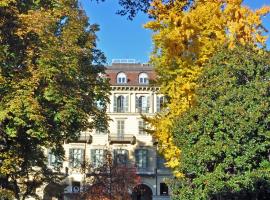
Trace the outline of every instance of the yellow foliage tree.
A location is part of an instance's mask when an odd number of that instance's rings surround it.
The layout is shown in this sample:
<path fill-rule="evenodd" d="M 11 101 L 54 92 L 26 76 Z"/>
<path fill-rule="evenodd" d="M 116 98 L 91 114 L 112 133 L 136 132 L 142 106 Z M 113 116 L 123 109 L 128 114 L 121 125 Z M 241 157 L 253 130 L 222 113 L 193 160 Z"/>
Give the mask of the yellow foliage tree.
<path fill-rule="evenodd" d="M 151 58 L 153 64 L 158 74 L 158 81 L 161 87 L 161 93 L 168 96 L 167 112 L 160 113 L 153 119 L 149 119 L 154 128 L 153 134 L 159 142 L 159 148 L 166 158 L 168 167 L 175 168 L 180 165 L 180 157 L 181 151 L 175 145 L 171 134 L 171 130 L 175 119 L 192 106 L 195 100 L 194 91 L 198 85 L 197 81 L 203 70 L 208 70 L 203 66 L 215 52 L 217 48 L 225 44 L 232 48 L 237 43 L 245 44 L 264 45 L 266 38 L 263 34 L 265 30 L 262 24 L 261 18 L 270 12 L 270 7 L 264 7 L 254 11 L 242 4 L 242 0 L 181 0 L 169 1 L 165 3 L 161 0 L 153 0 L 150 12 L 154 19 L 146 24 L 145 27 L 154 31 L 153 38 L 155 48 Z M 176 171 L 176 175 L 181 176 L 181 174 Z"/>

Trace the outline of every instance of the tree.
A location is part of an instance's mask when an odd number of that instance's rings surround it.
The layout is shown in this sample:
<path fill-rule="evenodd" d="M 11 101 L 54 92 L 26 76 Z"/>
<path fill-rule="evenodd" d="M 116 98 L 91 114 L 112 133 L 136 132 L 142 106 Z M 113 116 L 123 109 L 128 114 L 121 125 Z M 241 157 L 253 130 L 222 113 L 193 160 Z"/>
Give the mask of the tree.
<path fill-rule="evenodd" d="M 127 16 L 127 18 L 131 20 L 136 17 L 136 15 L 140 12 L 147 13 L 151 5 L 152 0 L 118 0 L 118 4 L 121 6 L 121 9 L 117 10 L 117 12 L 116 13 L 122 16 Z M 106 0 L 90 0 L 93 1 L 99 2 L 103 2 Z"/>
<path fill-rule="evenodd" d="M 95 33 L 98 29 L 97 25 L 89 25 L 88 19 L 76 0 L 47 0 L 35 1 L 5 0 L 0 3 L 0 67 L 0 140 L 1 144 L 0 153 L 0 165 L 1 187 L 11 190 L 17 199 L 24 199 L 29 196 L 36 197 L 35 189 L 46 182 L 56 180 L 51 171 L 47 169 L 43 148 L 50 148 L 52 152 L 62 157 L 63 153 L 62 145 L 64 140 L 77 138 L 81 131 L 95 127 L 106 127 L 106 105 L 108 101 L 109 85 L 106 79 L 102 78 L 104 71 L 103 63 L 105 59 L 103 54 L 96 47 L 96 37 Z"/>
<path fill-rule="evenodd" d="M 4 189 L 0 189 L 0 199 L 3 200 L 10 200 L 14 199 L 14 195 L 13 194 L 10 190 Z"/>
<path fill-rule="evenodd" d="M 136 168 L 127 162 L 127 157 L 118 159 L 114 158 L 114 161 L 112 157 L 112 152 L 108 150 L 105 150 L 104 158 L 100 166 L 89 165 L 87 168 L 88 174 L 87 172 L 88 179 L 87 177 L 86 189 L 81 198 L 88 200 L 127 200 L 131 199 L 131 192 L 140 182 L 140 177 L 136 173 Z M 125 163 L 120 163 L 116 161 L 121 161 L 122 161 L 125 160 Z"/>
<path fill-rule="evenodd" d="M 186 176 L 172 183 L 175 196 L 180 199 L 268 199 L 270 194 L 270 163 L 269 159 L 270 139 L 270 87 L 269 83 L 270 77 L 270 67 L 269 52 L 260 49 L 254 50 L 253 47 L 246 47 L 240 46 L 230 50 L 226 47 L 219 50 L 206 66 L 208 70 L 204 72 L 199 80 L 199 87 L 195 93 L 197 98 L 194 106 L 183 114 L 180 118 L 176 120 L 173 133 L 175 143 L 182 151 L 180 159 L 182 163 L 178 170 Z"/>
<path fill-rule="evenodd" d="M 269 12 L 270 8 L 266 7 L 253 11 L 247 7 L 242 5 L 242 0 L 217 0 L 207 1 L 203 0 L 193 1 L 186 0 L 172 1 L 153 0 L 150 14 L 154 19 L 144 26 L 154 31 L 153 39 L 155 48 L 151 58 L 154 67 L 158 75 L 158 83 L 161 88 L 160 92 L 168 97 L 167 109 L 163 112 L 159 114 L 153 119 L 148 119 L 154 128 L 153 135 L 159 142 L 159 148 L 166 158 L 168 167 L 175 169 L 181 164 L 179 159 L 181 152 L 180 146 L 176 146 L 171 134 L 173 128 L 174 120 L 180 116 L 187 110 L 193 106 L 195 97 L 194 92 L 198 85 L 197 82 L 203 71 L 208 70 L 206 63 L 215 53 L 218 47 L 228 44 L 228 48 L 233 48 L 236 43 L 244 44 L 249 44 L 257 46 L 264 45 L 266 37 L 263 35 L 264 29 L 260 18 Z M 176 170 L 176 175 L 181 176 Z"/>

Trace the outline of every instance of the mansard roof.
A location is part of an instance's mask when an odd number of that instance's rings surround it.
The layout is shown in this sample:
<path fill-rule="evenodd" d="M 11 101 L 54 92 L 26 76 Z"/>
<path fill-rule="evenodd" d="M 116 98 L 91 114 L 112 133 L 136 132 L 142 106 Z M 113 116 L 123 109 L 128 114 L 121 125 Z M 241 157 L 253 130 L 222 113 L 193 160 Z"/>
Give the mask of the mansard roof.
<path fill-rule="evenodd" d="M 156 75 L 152 66 L 148 64 L 134 63 L 114 63 L 110 66 L 106 66 L 106 72 L 107 76 L 110 80 L 110 84 L 113 86 L 118 85 L 126 85 L 130 86 L 143 85 L 139 83 L 139 75 L 142 73 L 146 73 L 148 76 L 150 82 L 156 79 Z M 117 74 L 122 72 L 126 74 L 127 78 L 127 83 L 123 84 L 121 84 L 117 83 Z"/>

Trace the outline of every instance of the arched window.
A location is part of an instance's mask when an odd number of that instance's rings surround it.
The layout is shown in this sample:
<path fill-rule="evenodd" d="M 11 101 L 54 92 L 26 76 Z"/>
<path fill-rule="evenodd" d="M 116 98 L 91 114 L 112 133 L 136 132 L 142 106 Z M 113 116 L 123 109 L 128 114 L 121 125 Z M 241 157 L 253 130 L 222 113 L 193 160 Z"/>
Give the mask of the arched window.
<path fill-rule="evenodd" d="M 136 104 L 137 112 L 149 113 L 147 112 L 149 112 L 150 102 L 149 96 L 138 96 L 140 97 L 136 97 Z"/>
<path fill-rule="evenodd" d="M 148 75 L 145 73 L 140 73 L 139 76 L 139 83 L 142 84 L 148 84 L 149 82 Z"/>
<path fill-rule="evenodd" d="M 124 112 L 124 96 L 121 95 L 117 97 L 117 112 Z"/>
<path fill-rule="evenodd" d="M 117 74 L 117 83 L 119 84 L 123 84 L 127 83 L 127 77 L 125 73 L 121 72 Z"/>
<path fill-rule="evenodd" d="M 157 96 L 157 112 L 160 112 L 165 105 L 166 104 L 166 100 L 165 96 Z"/>
<path fill-rule="evenodd" d="M 113 112 L 128 112 L 129 110 L 129 95 L 122 95 L 122 94 L 120 95 L 116 94 L 118 95 L 114 95 L 114 101 Z"/>

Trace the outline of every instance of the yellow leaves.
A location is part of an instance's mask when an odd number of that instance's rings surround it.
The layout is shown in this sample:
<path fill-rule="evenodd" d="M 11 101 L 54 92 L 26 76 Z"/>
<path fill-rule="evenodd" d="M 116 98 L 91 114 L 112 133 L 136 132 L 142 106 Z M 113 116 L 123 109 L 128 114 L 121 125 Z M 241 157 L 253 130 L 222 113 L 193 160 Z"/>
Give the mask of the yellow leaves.
<path fill-rule="evenodd" d="M 8 152 L 4 152 L 0 154 L 0 160 L 2 160 L 2 162 L 0 168 L 0 174 L 8 175 L 13 173 L 19 170 L 19 169 L 15 167 L 17 166 L 23 162 L 24 161 L 20 158 L 13 155 L 17 155 L 10 151 Z"/>
<path fill-rule="evenodd" d="M 15 0 L 1 0 L 0 3 L 0 7 L 4 7 L 9 6 L 10 3 L 13 3 L 17 1 Z"/>
<path fill-rule="evenodd" d="M 152 30 L 155 31 L 160 30 L 158 29 L 162 28 L 162 25 L 159 23 L 155 21 L 151 21 L 149 22 L 145 25 L 144 26 L 144 27 Z"/>
<path fill-rule="evenodd" d="M 56 21 L 54 14 L 56 13 L 48 12 L 47 10 L 40 8 L 42 9 L 36 10 L 29 10 L 28 13 L 24 14 L 20 14 L 19 17 L 21 19 L 22 23 L 22 26 L 19 30 L 18 28 L 17 34 L 22 37 L 24 37 L 27 33 L 32 32 L 37 34 L 40 36 L 50 34 L 50 30 L 47 29 L 51 27 L 52 27 L 53 24 L 57 22 Z"/>
<path fill-rule="evenodd" d="M 264 16 L 270 13 L 270 6 L 265 6 L 255 11 L 256 15 L 260 16 Z"/>
<path fill-rule="evenodd" d="M 153 40 L 155 44 L 155 50 L 152 56 L 152 61 L 160 77 L 161 92 L 169 96 L 170 100 L 168 107 L 169 112 L 156 118 L 152 125 L 156 128 L 153 135 L 159 140 L 162 152 L 166 157 L 168 166 L 176 169 L 180 164 L 179 156 L 180 150 L 175 146 L 171 132 L 175 119 L 177 118 L 194 104 L 196 98 L 193 93 L 197 87 L 197 81 L 201 74 L 205 69 L 204 65 L 215 52 L 218 47 L 227 44 L 229 48 L 233 48 L 236 43 L 247 44 L 264 44 L 266 37 L 262 35 L 264 29 L 262 25 L 261 17 L 270 12 L 268 7 L 264 7 L 256 11 L 254 11 L 242 5 L 242 0 L 214 0 L 210 1 L 202 0 L 196 0 L 189 9 L 183 10 L 183 7 L 187 5 L 187 1 L 173 1 L 166 4 L 159 0 L 154 0 L 152 4 L 152 9 L 150 12 L 156 19 L 146 24 L 145 27 L 154 30 Z"/>

